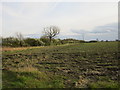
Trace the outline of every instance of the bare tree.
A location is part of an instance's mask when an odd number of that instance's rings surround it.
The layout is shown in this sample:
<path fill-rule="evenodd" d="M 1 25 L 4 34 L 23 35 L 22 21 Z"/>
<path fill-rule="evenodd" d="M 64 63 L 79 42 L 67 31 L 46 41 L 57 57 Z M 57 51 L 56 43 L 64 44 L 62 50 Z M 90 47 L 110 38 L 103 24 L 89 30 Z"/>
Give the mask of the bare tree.
<path fill-rule="evenodd" d="M 52 38 L 53 38 L 60 33 L 60 29 L 56 26 L 52 26 L 44 28 L 44 31 L 43 31 L 45 35 L 44 36 L 49 38 L 51 43 Z"/>
<path fill-rule="evenodd" d="M 19 41 L 19 44 L 22 48 L 23 44 L 23 39 L 24 39 L 22 34 L 18 32 L 16 33 L 16 37 Z"/>

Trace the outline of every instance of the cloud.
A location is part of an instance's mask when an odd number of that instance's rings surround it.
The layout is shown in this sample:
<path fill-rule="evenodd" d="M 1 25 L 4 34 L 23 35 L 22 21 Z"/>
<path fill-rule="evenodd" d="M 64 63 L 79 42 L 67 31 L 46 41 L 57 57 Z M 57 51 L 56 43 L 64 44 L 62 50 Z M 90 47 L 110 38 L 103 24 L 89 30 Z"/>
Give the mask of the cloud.
<path fill-rule="evenodd" d="M 89 33 L 89 31 L 81 29 L 82 30 L 73 30 L 72 28 L 71 32 L 78 34 L 78 35 L 81 34 Z"/>
<path fill-rule="evenodd" d="M 105 40 L 103 39 L 108 40 L 114 40 L 118 38 L 118 24 L 116 23 L 109 23 L 111 24 L 107 24 L 100 26 L 98 26 L 91 30 L 85 30 L 81 29 L 79 30 L 71 29 L 71 32 L 75 34 L 72 36 L 72 35 L 70 36 L 74 37 L 78 39 L 82 39 L 82 35 L 84 34 L 84 38 L 87 40 L 93 39 L 91 40 L 98 38 L 101 40 Z"/>
<path fill-rule="evenodd" d="M 102 26 L 98 26 L 93 29 L 90 33 L 118 33 L 118 24 L 117 23 L 113 23 L 111 24 L 107 24 Z"/>
<path fill-rule="evenodd" d="M 26 38 L 39 38 L 43 35 L 39 34 L 28 34 L 23 36 Z"/>
<path fill-rule="evenodd" d="M 97 33 L 95 34 L 99 33 L 103 34 L 104 33 L 118 33 L 118 24 L 116 23 L 110 23 L 112 24 L 108 24 L 100 26 L 95 27 L 93 30 L 82 30 L 84 29 L 79 30 L 75 30 L 71 29 L 71 32 L 79 34 L 81 34 L 86 33 L 84 34 L 91 33 Z"/>

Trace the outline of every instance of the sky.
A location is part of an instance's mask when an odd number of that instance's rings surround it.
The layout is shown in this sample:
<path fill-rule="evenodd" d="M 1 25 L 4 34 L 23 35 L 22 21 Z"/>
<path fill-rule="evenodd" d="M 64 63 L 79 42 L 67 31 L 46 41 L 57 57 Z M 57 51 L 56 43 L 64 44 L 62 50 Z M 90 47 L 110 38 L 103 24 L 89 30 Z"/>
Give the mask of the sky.
<path fill-rule="evenodd" d="M 58 26 L 60 29 L 60 34 L 55 38 L 59 38 L 63 39 L 68 38 L 72 38 L 82 40 L 97 40 L 95 39 L 104 40 L 113 40 L 118 39 L 118 3 L 116 2 L 2 2 L 1 4 L 0 2 L 0 7 L 2 7 L 0 10 L 1 11 L 0 16 L 2 18 L 0 22 L 0 27 L 2 27 L 2 37 L 15 36 L 16 31 L 17 32 L 21 32 L 24 36 L 25 37 L 40 38 L 43 34 L 43 28 L 45 27 L 52 26 L 50 25 Z"/>

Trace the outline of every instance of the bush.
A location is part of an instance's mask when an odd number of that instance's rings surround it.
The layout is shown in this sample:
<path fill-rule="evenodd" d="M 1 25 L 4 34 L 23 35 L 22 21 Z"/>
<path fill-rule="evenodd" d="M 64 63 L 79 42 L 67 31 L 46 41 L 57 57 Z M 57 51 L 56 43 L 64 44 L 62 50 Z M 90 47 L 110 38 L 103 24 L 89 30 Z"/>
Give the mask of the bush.
<path fill-rule="evenodd" d="M 92 43 L 97 42 L 99 41 L 94 40 L 92 40 L 88 42 Z"/>
<path fill-rule="evenodd" d="M 45 43 L 37 39 L 32 38 L 28 38 L 24 40 L 26 44 L 26 45 L 31 46 L 43 46 L 44 44 Z"/>
<path fill-rule="evenodd" d="M 50 40 L 47 38 L 39 38 L 41 39 L 39 40 L 43 42 L 45 46 L 49 46 L 50 44 Z"/>
<path fill-rule="evenodd" d="M 85 41 L 83 40 L 79 40 L 80 43 L 85 43 Z"/>
<path fill-rule="evenodd" d="M 60 39 L 52 39 L 52 45 L 58 45 L 62 44 Z"/>
<path fill-rule="evenodd" d="M 5 46 L 17 47 L 21 45 L 19 44 L 20 42 L 17 38 L 11 37 L 7 37 L 9 38 L 2 38 L 2 45 Z M 23 43 L 23 42 L 22 41 L 22 43 Z"/>
<path fill-rule="evenodd" d="M 21 41 L 16 38 L 12 37 L 8 37 L 6 38 L 2 38 L 2 46 L 7 46 L 14 47 L 27 46 L 44 46 L 45 44 L 45 43 L 38 39 L 30 38 L 29 38 L 22 40 Z"/>
<path fill-rule="evenodd" d="M 86 41 L 82 40 L 70 39 L 63 39 L 62 42 L 63 44 L 72 43 L 84 43 Z"/>

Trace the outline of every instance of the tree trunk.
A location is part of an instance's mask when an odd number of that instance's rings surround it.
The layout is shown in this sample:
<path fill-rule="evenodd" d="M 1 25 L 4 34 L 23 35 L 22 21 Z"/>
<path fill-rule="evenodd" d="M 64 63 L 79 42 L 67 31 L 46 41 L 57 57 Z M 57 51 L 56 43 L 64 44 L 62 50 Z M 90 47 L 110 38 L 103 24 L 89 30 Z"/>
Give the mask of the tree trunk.
<path fill-rule="evenodd" d="M 22 47 L 22 42 L 20 40 L 20 47 Z"/>
<path fill-rule="evenodd" d="M 51 46 L 52 37 L 50 37 L 50 44 Z"/>

